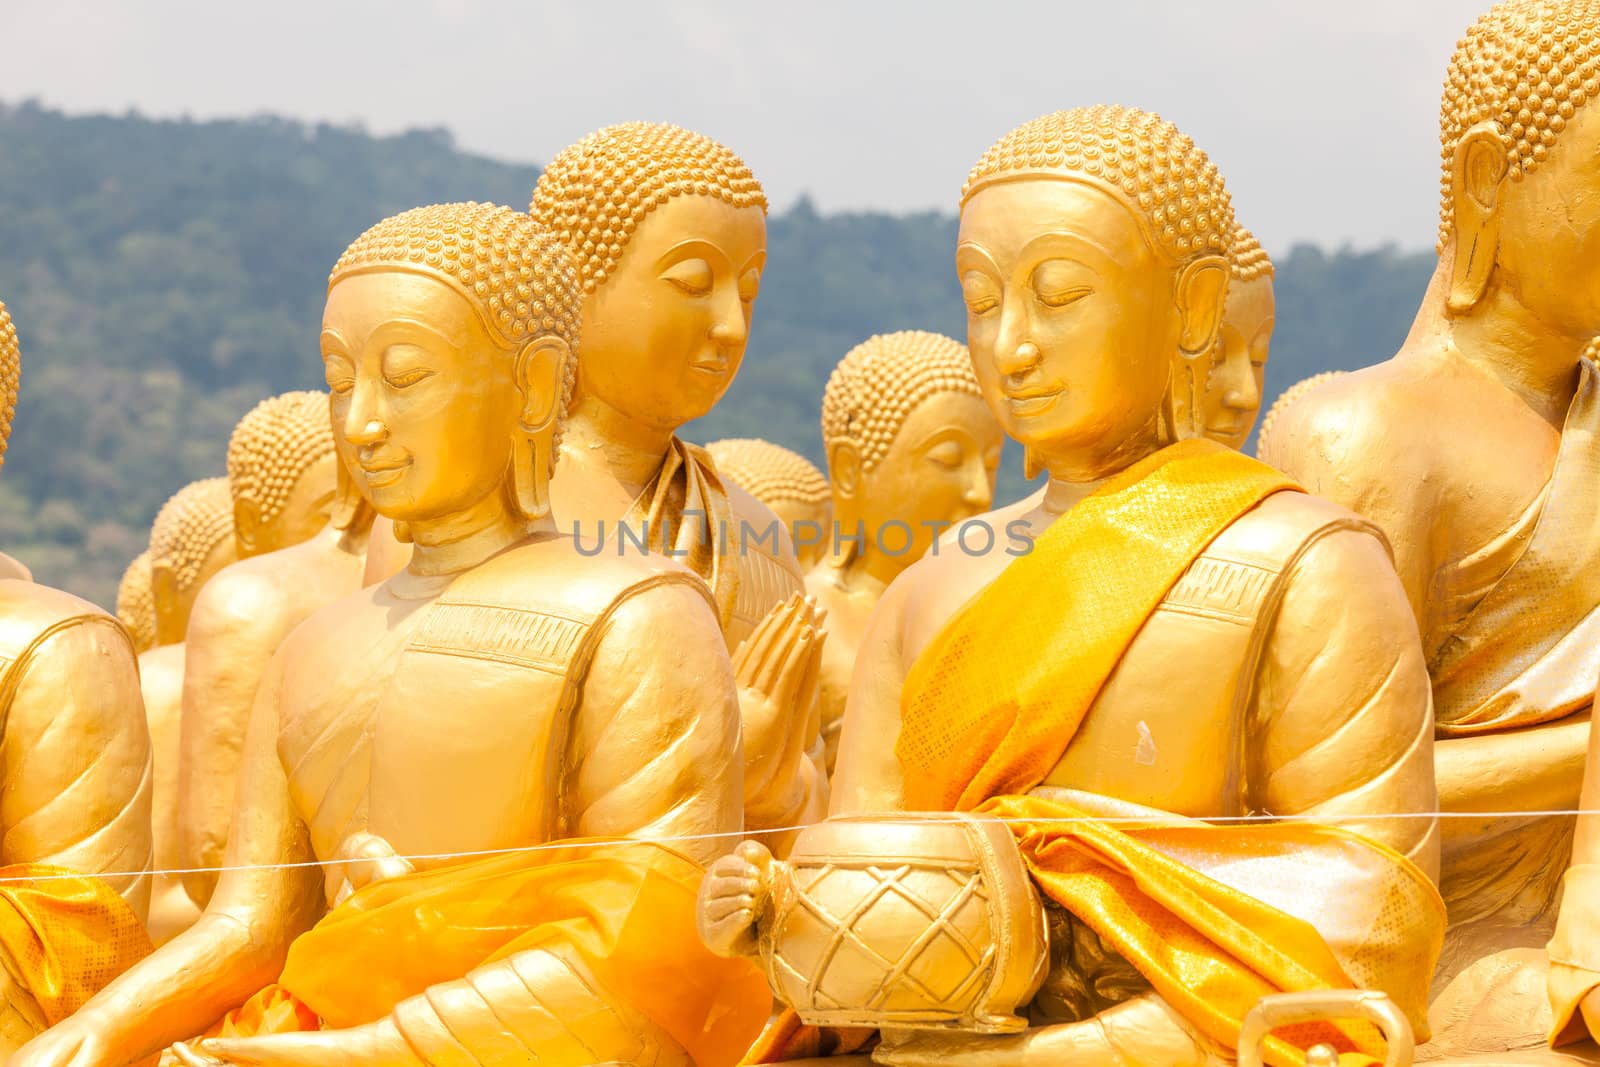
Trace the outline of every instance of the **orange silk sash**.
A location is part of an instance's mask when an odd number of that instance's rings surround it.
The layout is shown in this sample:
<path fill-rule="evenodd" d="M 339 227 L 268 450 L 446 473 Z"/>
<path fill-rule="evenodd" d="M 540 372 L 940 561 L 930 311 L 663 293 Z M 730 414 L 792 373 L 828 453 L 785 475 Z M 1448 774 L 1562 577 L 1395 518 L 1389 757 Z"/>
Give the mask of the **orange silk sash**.
<path fill-rule="evenodd" d="M 902 725 L 895 752 L 903 769 L 907 810 L 972 810 L 989 797 L 1023 793 L 1047 779 L 1128 646 L 1162 599 L 1213 539 L 1269 494 L 1296 487 L 1286 476 L 1258 461 L 1203 438 L 1169 446 L 1120 473 L 1076 505 L 946 624 L 912 665 L 902 691 Z"/>
<path fill-rule="evenodd" d="M 279 983 L 259 993 L 211 1032 L 227 1036 L 358 1025 L 386 1017 L 399 1002 L 485 965 L 531 949 L 570 951 L 582 959 L 610 995 L 633 1006 L 678 1041 L 701 1067 L 726 1067 L 736 1063 L 760 1031 L 772 1003 L 763 975 L 750 962 L 713 956 L 697 938 L 694 909 L 702 868 L 679 854 L 647 842 L 573 840 L 544 850 L 500 855 L 372 884 L 357 892 L 293 944 Z"/>
<path fill-rule="evenodd" d="M 131 906 L 104 881 L 46 865 L 20 864 L 0 868 L 0 948 L 14 965 L 17 981 L 34 999 L 50 1026 L 68 1017 L 108 983 L 154 950 L 147 931 Z"/>

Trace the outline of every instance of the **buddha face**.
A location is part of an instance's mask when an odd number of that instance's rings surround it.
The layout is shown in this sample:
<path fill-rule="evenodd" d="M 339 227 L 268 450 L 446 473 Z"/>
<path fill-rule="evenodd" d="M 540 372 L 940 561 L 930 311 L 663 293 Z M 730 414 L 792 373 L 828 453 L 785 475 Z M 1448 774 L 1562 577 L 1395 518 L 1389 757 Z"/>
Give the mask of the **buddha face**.
<path fill-rule="evenodd" d="M 1552 146 L 1546 159 L 1517 182 L 1507 179 L 1501 183 L 1501 227 L 1496 265 L 1506 276 L 1502 281 L 1538 319 L 1570 336 L 1586 339 L 1600 332 L 1600 105 L 1589 103 L 1579 109 Z"/>
<path fill-rule="evenodd" d="M 1271 275 L 1262 275 L 1248 282 L 1234 282 L 1228 290 L 1219 338 L 1203 393 L 1202 412 L 1204 435 L 1237 450 L 1242 447 L 1255 423 L 1261 403 L 1265 369 L 1274 322 L 1274 299 Z"/>
<path fill-rule="evenodd" d="M 1052 469 L 1052 460 L 1070 457 L 1073 462 L 1114 455 L 1145 439 L 1155 442 L 1162 403 L 1182 327 L 1175 300 L 1177 270 L 1151 248 L 1134 216 L 1118 199 L 1097 187 L 1077 181 L 1043 178 L 1018 180 L 981 187 L 962 209 L 956 262 L 968 314 L 968 338 L 975 371 L 992 412 L 1009 435 L 1030 448 Z"/>
<path fill-rule="evenodd" d="M 924 399 L 908 415 L 877 465 L 861 475 L 856 510 L 870 532 L 878 529 L 878 548 L 895 573 L 924 556 L 944 524 L 953 524 L 989 510 L 1005 437 L 981 397 L 947 390 Z"/>
<path fill-rule="evenodd" d="M 343 277 L 330 290 L 323 319 L 322 351 L 335 428 L 353 449 L 357 484 L 381 514 L 401 522 L 418 523 L 463 513 L 500 492 L 507 478 L 521 398 L 513 377 L 514 358 L 488 330 L 465 297 L 439 279 L 403 271 L 379 271 Z"/>
<path fill-rule="evenodd" d="M 766 257 L 765 215 L 758 206 L 737 208 L 714 196 L 674 196 L 643 217 L 623 251 L 616 269 L 584 300 L 582 315 L 583 351 L 578 366 L 580 397 L 596 399 L 635 423 L 669 431 L 709 412 L 730 386 L 745 353 L 752 311 Z"/>

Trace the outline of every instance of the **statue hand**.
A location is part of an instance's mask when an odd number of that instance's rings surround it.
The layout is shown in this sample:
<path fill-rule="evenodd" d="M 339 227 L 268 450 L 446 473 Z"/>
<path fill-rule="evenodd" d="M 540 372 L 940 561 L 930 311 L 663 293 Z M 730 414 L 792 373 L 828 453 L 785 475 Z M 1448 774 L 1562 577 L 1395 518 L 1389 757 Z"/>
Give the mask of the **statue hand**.
<path fill-rule="evenodd" d="M 364 832 L 357 832 L 346 838 L 341 844 L 334 857 L 336 862 L 342 864 L 345 881 L 336 895 L 335 904 L 342 903 L 348 896 L 370 884 L 412 873 L 415 869 L 409 861 L 399 856 L 388 842 L 379 836 Z"/>
<path fill-rule="evenodd" d="M 6 1062 L 6 1067 L 119 1067 L 128 1060 L 125 1048 L 120 1048 L 108 1027 L 94 1023 L 91 1017 L 81 1012 L 43 1032 L 16 1051 Z"/>
<path fill-rule="evenodd" d="M 802 806 L 804 782 L 800 765 L 819 732 L 821 654 L 826 635 L 821 627 L 825 615 L 811 598 L 797 594 L 773 609 L 734 653 L 733 661 L 738 685 L 745 767 L 744 790 L 747 819 L 752 828 L 763 828 L 771 818 L 780 820 Z"/>
<path fill-rule="evenodd" d="M 770 852 L 756 841 L 744 841 L 734 852 L 715 861 L 702 881 L 698 896 L 697 925 L 701 939 L 714 954 L 730 958 L 757 955 L 758 924 L 764 918 L 770 899 L 773 860 Z"/>
<path fill-rule="evenodd" d="M 388 1019 L 356 1028 L 235 1038 L 208 1038 L 192 1044 L 174 1046 L 173 1050 L 185 1067 L 321 1067 L 335 1063 L 345 1067 L 427 1067 Z"/>

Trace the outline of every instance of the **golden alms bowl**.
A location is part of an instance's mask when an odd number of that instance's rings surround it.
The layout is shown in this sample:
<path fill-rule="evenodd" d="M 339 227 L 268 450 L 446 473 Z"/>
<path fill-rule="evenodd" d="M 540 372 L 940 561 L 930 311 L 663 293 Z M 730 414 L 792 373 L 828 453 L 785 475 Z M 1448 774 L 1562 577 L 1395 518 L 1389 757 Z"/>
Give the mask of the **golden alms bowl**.
<path fill-rule="evenodd" d="M 804 829 L 785 863 L 775 865 L 771 921 L 762 925 L 761 955 L 774 991 L 812 1025 L 1015 1032 L 1027 1025 L 1016 1013 L 1036 993 L 1048 967 L 1048 945 L 1044 913 L 1009 828 L 994 818 L 950 813 L 899 813 L 831 819 Z"/>

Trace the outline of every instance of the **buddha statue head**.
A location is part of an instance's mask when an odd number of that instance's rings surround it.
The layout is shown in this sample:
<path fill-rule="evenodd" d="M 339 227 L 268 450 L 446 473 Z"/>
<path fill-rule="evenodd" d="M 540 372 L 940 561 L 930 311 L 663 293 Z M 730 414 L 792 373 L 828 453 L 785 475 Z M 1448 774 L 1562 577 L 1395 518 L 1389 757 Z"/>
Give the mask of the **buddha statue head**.
<path fill-rule="evenodd" d="M 1446 314 L 1457 319 L 1477 314 L 1514 315 L 1522 328 L 1535 329 L 1570 343 L 1574 356 L 1600 331 L 1600 150 L 1600 1 L 1595 0 L 1504 0 L 1478 19 L 1459 42 L 1448 68 L 1441 109 L 1441 212 L 1438 241 L 1442 269 L 1448 269 Z"/>
<path fill-rule="evenodd" d="M 728 390 L 745 354 L 751 315 L 766 257 L 766 197 L 745 163 L 728 148 L 705 136 L 670 125 L 635 122 L 600 129 L 558 153 L 545 168 L 534 191 L 530 211 L 537 223 L 568 246 L 581 277 L 584 357 L 578 368 L 577 410 L 616 425 L 641 427 L 659 436 L 707 413 Z"/>
<path fill-rule="evenodd" d="M 128 630 L 136 652 L 142 653 L 156 646 L 156 626 L 150 554 L 147 549 L 134 558 L 125 571 L 119 583 L 116 600 L 115 614 Z"/>
<path fill-rule="evenodd" d="M 1231 276 L 1218 339 L 1201 392 L 1199 427 L 1206 437 L 1240 450 L 1254 426 L 1262 401 L 1265 370 L 1274 323 L 1273 263 L 1252 233 L 1242 226 L 1236 227 L 1230 256 Z"/>
<path fill-rule="evenodd" d="M 458 203 L 418 208 L 386 219 L 364 233 L 345 251 L 330 275 L 321 341 L 334 427 L 352 450 L 363 493 L 404 539 L 440 544 L 490 524 L 529 530 L 549 514 L 548 484 L 573 379 L 579 312 L 578 279 L 565 250 L 520 212 L 490 204 Z"/>
<path fill-rule="evenodd" d="M 841 530 L 840 552 L 835 553 L 833 565 L 843 567 L 859 554 L 884 582 L 923 556 L 943 527 L 989 510 L 1004 437 L 987 407 L 965 345 L 945 336 L 925 331 L 904 331 L 874 336 L 849 351 L 832 372 L 823 395 L 821 427 L 834 505 L 834 520 Z M 842 539 L 862 526 L 865 535 L 859 543 Z"/>
<path fill-rule="evenodd" d="M 3 302 L 0 302 L 0 466 L 3 463 L 14 416 L 20 380 L 20 345 L 13 321 Z"/>
<path fill-rule="evenodd" d="M 1189 138 L 1158 116 L 1131 108 L 1098 106 L 1053 113 L 1019 126 L 996 142 L 975 165 L 964 188 L 956 263 L 968 312 L 969 347 L 986 399 L 1005 429 L 1053 474 L 1088 480 L 1115 470 L 1179 436 L 1172 404 L 1172 360 L 1208 357 L 1216 340 L 1226 295 L 1234 223 L 1230 198 L 1216 168 Z"/>
<path fill-rule="evenodd" d="M 189 617 L 200 588 L 219 571 L 237 560 L 233 523 L 233 504 L 227 479 L 219 477 L 193 482 L 179 490 L 160 509 L 152 527 L 149 551 L 152 594 L 155 612 L 157 646 L 184 642 Z"/>
<path fill-rule="evenodd" d="M 234 524 L 240 559 L 271 552 L 305 541 L 323 529 L 334 512 L 338 463 L 330 424 L 328 394 L 312 391 L 298 391 L 267 398 L 250 411 L 237 425 L 230 439 L 227 457 L 229 487 L 233 496 Z"/>
<path fill-rule="evenodd" d="M 831 516 L 831 492 L 827 479 L 808 459 L 786 448 L 761 439 L 735 437 L 706 444 L 720 475 L 738 485 L 770 508 L 788 530 L 796 535 L 797 556 L 802 567 L 807 569 L 819 560 Z M 802 536 L 801 524 L 813 525 L 812 536 Z"/>

